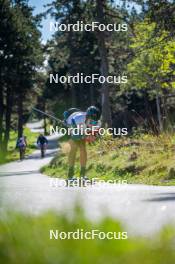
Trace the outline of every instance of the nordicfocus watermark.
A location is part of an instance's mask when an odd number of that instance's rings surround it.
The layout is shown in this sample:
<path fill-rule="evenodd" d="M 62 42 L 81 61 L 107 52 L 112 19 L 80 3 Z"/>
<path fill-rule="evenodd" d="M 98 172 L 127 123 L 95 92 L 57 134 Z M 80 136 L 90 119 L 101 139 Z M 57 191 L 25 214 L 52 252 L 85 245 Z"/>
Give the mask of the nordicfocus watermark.
<path fill-rule="evenodd" d="M 84 32 L 82 31 L 91 32 L 98 31 L 105 32 L 103 31 L 114 32 L 126 32 L 128 29 L 128 25 L 125 23 L 119 24 L 115 23 L 113 24 L 111 23 L 107 24 L 103 24 L 95 21 L 90 23 L 85 24 L 83 21 L 77 21 L 76 23 L 72 24 L 61 24 L 58 22 L 50 22 L 50 31 L 53 32 L 58 32 L 56 31 L 64 32 L 68 32 L 72 31 L 77 32 Z"/>
<path fill-rule="evenodd" d="M 86 181 L 83 177 L 76 177 L 78 178 L 70 179 L 66 179 L 68 180 L 56 178 L 50 178 L 50 187 L 54 189 L 60 188 L 63 187 L 100 187 L 100 188 L 103 187 L 108 188 L 106 187 L 111 187 L 111 185 L 117 185 L 118 187 L 122 187 L 127 186 L 128 183 L 127 180 L 105 180 L 97 178 L 88 179 L 87 177 Z"/>
<path fill-rule="evenodd" d="M 117 136 L 125 136 L 129 133 L 128 132 L 127 128 L 106 128 L 106 129 L 98 126 L 86 127 L 83 125 L 76 125 L 78 126 L 74 128 L 70 127 L 66 128 L 61 128 L 57 126 L 50 126 L 50 133 L 51 137 L 53 135 L 59 136 L 58 135 L 66 136 L 64 135 L 71 136 L 95 136 L 98 132 L 98 135 L 102 136 L 106 135 Z"/>
<path fill-rule="evenodd" d="M 83 229 L 78 229 L 75 231 L 67 231 L 53 230 L 49 230 L 49 235 L 51 241 L 53 239 L 58 240 L 92 240 L 96 239 L 101 240 L 124 240 L 128 239 L 128 235 L 127 232 L 122 232 L 110 231 L 106 232 L 96 229 L 88 231 L 87 231 Z"/>
<path fill-rule="evenodd" d="M 124 84 L 128 82 L 127 76 L 116 76 L 110 75 L 106 77 L 99 74 L 84 75 L 84 73 L 77 73 L 76 75 L 72 76 L 73 75 L 63 76 L 59 76 L 59 75 L 57 72 L 56 74 L 50 73 L 49 77 L 50 84 L 54 83 L 59 84 L 57 83 L 65 84 L 65 83 L 69 84 L 73 83 L 78 84 L 82 84 L 84 83 L 89 84 L 93 84 L 97 82 L 101 84 L 105 83 L 114 84 Z"/>

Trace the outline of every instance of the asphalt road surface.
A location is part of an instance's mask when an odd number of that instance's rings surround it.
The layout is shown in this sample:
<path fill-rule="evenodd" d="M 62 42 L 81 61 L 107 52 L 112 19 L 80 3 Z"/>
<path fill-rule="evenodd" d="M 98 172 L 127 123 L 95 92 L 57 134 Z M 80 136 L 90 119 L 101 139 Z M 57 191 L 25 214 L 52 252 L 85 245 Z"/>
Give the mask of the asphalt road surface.
<path fill-rule="evenodd" d="M 8 209 L 11 209 L 32 214 L 38 214 L 45 211 L 54 210 L 58 212 L 64 212 L 70 216 L 74 208 L 77 204 L 81 205 L 84 210 L 86 216 L 94 221 L 100 220 L 102 217 L 109 216 L 118 219 L 122 222 L 124 231 L 128 231 L 129 235 L 134 235 L 149 236 L 160 230 L 162 226 L 171 223 L 175 224 L 175 187 L 161 187 L 141 185 L 132 185 L 110 184 L 106 186 L 102 186 L 98 184 L 86 187 L 64 187 L 62 181 L 53 179 L 41 174 L 39 171 L 42 166 L 48 164 L 58 150 L 57 145 L 58 138 L 54 137 L 48 137 L 49 141 L 49 146 L 45 158 L 41 159 L 39 149 L 23 161 L 12 162 L 8 164 L 0 166 L 0 207 L 1 213 Z M 37 124 L 30 124 L 30 128 L 39 131 Z"/>

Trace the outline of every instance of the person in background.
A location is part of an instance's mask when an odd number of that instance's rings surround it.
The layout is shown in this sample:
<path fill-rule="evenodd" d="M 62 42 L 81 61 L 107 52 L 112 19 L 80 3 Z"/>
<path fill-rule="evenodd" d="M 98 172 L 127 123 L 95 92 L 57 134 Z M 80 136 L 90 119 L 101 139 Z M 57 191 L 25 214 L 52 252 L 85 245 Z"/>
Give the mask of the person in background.
<path fill-rule="evenodd" d="M 16 146 L 19 150 L 20 160 L 22 161 L 24 159 L 25 155 L 25 153 L 27 145 L 27 140 L 25 136 L 22 136 L 18 138 L 17 141 Z"/>
<path fill-rule="evenodd" d="M 37 140 L 37 144 L 41 151 L 41 157 L 42 159 L 45 155 L 45 153 L 48 143 L 48 141 L 46 137 L 41 133 L 38 137 Z"/>

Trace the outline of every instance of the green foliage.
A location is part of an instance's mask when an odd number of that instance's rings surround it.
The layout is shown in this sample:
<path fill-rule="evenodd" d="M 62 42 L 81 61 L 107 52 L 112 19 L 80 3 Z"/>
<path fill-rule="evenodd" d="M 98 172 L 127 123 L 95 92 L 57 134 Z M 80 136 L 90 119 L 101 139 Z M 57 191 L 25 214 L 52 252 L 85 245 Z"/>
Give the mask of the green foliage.
<path fill-rule="evenodd" d="M 150 96 L 154 97 L 157 92 L 162 93 L 161 89 L 166 88 L 170 91 L 171 89 L 175 88 L 175 83 L 172 77 L 175 72 L 174 64 L 175 66 L 175 57 L 174 53 L 175 45 L 175 41 L 168 38 L 169 34 L 165 30 L 158 34 L 155 30 L 156 24 L 146 20 L 135 25 L 135 35 L 132 39 L 133 43 L 131 46 L 134 50 L 136 55 L 134 59 L 128 65 L 128 71 L 130 76 L 130 80 L 129 85 L 131 89 L 137 89 L 135 90 L 143 89 L 147 89 L 150 95 Z"/>
<path fill-rule="evenodd" d="M 58 73 L 59 76 L 65 75 L 65 76 L 77 74 L 79 72 L 89 75 L 95 73 L 99 73 L 99 64 L 100 60 L 97 45 L 97 41 L 95 35 L 91 32 L 78 32 L 72 30 L 69 32 L 60 32 L 62 31 L 55 32 L 53 40 L 48 45 L 47 51 L 49 55 L 49 65 L 51 73 Z M 45 91 L 45 97 L 48 104 L 49 104 L 49 99 L 56 101 L 56 100 L 63 101 L 63 99 L 68 106 L 69 109 L 72 104 L 75 107 L 84 107 L 91 103 L 99 101 L 99 84 L 92 85 L 86 84 L 60 84 L 62 83 L 54 84 L 50 84 L 48 79 Z M 48 11 L 57 23 L 69 24 L 73 24 L 78 21 L 90 22 L 93 16 L 92 4 L 88 1 L 64 1 L 54 1 Z"/>
<path fill-rule="evenodd" d="M 147 130 L 151 130 L 157 133 L 159 129 L 157 124 L 160 117 L 164 130 L 174 122 L 172 110 L 174 111 L 174 100 L 171 96 L 174 92 L 175 81 L 174 80 L 175 58 L 174 53 L 175 43 L 173 37 L 173 30 L 170 21 L 174 24 L 173 11 L 173 4 L 166 1 L 160 3 L 152 1 L 123 1 L 123 5 L 117 5 L 112 1 L 103 1 L 102 6 L 100 1 L 72 1 L 56 1 L 49 5 L 48 13 L 52 15 L 56 22 L 68 24 L 72 24 L 81 21 L 84 23 L 100 20 L 105 23 L 128 23 L 128 32 L 105 32 L 105 34 L 98 32 L 63 32 L 59 31 L 55 33 L 52 41 L 48 42 L 46 48 L 49 55 L 49 61 L 50 71 L 59 75 L 74 75 L 78 72 L 82 72 L 86 75 L 93 73 L 100 73 L 102 69 L 106 69 L 108 75 L 127 75 L 128 79 L 128 84 L 115 84 L 105 85 L 106 92 L 109 89 L 110 106 L 105 102 L 105 108 L 101 103 L 101 93 L 104 89 L 103 85 L 96 83 L 94 85 L 84 84 L 49 84 L 49 80 L 47 81 L 44 95 L 48 109 L 55 110 L 53 102 L 60 101 L 64 101 L 68 108 L 72 105 L 83 109 L 90 104 L 98 104 L 102 109 L 102 121 L 105 114 L 110 120 L 110 109 L 112 110 L 112 118 L 122 112 L 129 113 L 132 126 L 139 126 L 140 122 L 139 115 L 143 116 L 142 121 L 143 126 L 147 123 Z M 158 95 L 160 112 L 159 117 L 157 113 L 159 109 L 156 105 Z M 132 9 L 127 7 L 128 2 L 135 6 Z M 135 109 L 138 114 L 134 115 L 131 109 Z M 55 112 L 61 111 L 62 107 L 58 106 L 58 110 Z M 99 9 L 105 14 L 100 16 Z M 166 18 L 168 21 L 166 28 L 165 22 Z M 162 13 L 162 20 L 159 18 Z M 137 9 L 139 4 L 141 8 Z M 166 14 L 164 10 L 168 10 Z"/>
<path fill-rule="evenodd" d="M 94 223 L 87 220 L 79 209 L 76 209 L 72 220 L 63 215 L 58 215 L 54 213 L 46 213 L 40 216 L 27 216 L 14 213 L 1 214 L 0 223 L 0 257 L 1 263 L 13 264 L 24 263 L 32 264 L 35 263 L 39 264 L 50 263 L 61 263 L 66 264 L 83 263 L 88 264 L 92 262 L 99 264 L 108 263 L 122 264 L 120 263 L 131 264 L 139 263 L 148 264 L 164 264 L 165 262 L 169 264 L 174 264 L 175 258 L 175 254 L 173 246 L 174 242 L 175 230 L 170 227 L 165 228 L 160 234 L 152 238 L 135 238 L 128 236 L 128 240 L 100 240 L 96 238 L 93 240 L 61 240 L 49 239 L 49 234 L 50 230 L 57 230 L 65 232 L 73 231 L 77 231 L 77 229 L 83 229 L 84 231 L 99 230 L 105 232 L 126 232 L 119 223 L 114 220 L 107 218 L 100 222 Z"/>
<path fill-rule="evenodd" d="M 12 122 L 18 129 L 18 135 L 21 136 L 23 131 L 23 126 L 27 118 L 29 109 L 36 96 L 35 88 L 36 84 L 37 69 L 42 65 L 43 60 L 40 39 L 41 34 L 38 28 L 41 19 L 33 15 L 33 9 L 28 5 L 28 1 L 24 0 L 18 1 L 0 0 L 0 15 L 1 19 L 0 42 L 0 51 L 1 49 L 0 58 L 1 62 L 0 69 L 1 74 L 0 83 L 1 86 L 0 95 L 0 154 L 5 155 L 7 151 L 10 132 Z"/>

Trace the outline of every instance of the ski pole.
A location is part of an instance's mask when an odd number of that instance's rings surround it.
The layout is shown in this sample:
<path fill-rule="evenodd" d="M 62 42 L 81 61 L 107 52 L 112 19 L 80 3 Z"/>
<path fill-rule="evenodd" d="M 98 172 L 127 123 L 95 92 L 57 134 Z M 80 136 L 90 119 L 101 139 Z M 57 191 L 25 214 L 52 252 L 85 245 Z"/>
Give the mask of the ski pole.
<path fill-rule="evenodd" d="M 62 123 L 63 124 L 65 123 L 60 119 L 59 119 L 52 115 L 44 112 L 34 107 L 32 109 L 35 111 L 39 112 L 39 113 L 51 118 L 57 121 L 58 122 Z"/>

